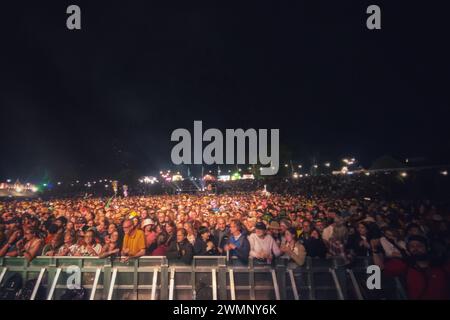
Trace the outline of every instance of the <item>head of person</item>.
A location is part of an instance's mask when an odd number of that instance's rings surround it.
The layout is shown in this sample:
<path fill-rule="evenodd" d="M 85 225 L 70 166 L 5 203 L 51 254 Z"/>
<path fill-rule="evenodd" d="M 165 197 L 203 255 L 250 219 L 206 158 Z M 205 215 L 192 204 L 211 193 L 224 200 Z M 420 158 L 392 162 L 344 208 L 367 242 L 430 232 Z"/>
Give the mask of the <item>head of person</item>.
<path fill-rule="evenodd" d="M 255 234 L 260 238 L 264 238 L 266 234 L 267 230 L 266 225 L 262 222 L 257 222 L 255 226 Z"/>
<path fill-rule="evenodd" d="M 194 231 L 193 226 L 191 222 L 186 222 L 183 227 L 187 232 L 188 234 L 192 234 Z"/>
<path fill-rule="evenodd" d="M 135 228 L 135 226 L 131 220 L 129 219 L 128 219 L 124 221 L 122 226 L 125 235 L 131 235 Z"/>
<path fill-rule="evenodd" d="M 224 231 L 226 228 L 226 222 L 224 218 L 218 218 L 217 221 L 217 229 L 221 231 Z"/>
<path fill-rule="evenodd" d="M 74 223 L 70 221 L 67 223 L 65 230 L 66 228 L 66 231 L 73 230 L 74 230 Z"/>
<path fill-rule="evenodd" d="M 309 233 L 311 230 L 311 223 L 308 221 L 303 221 L 302 226 L 304 234 L 305 233 Z"/>
<path fill-rule="evenodd" d="M 67 218 L 66 218 L 63 216 L 61 216 L 56 219 L 54 223 L 59 227 L 57 228 L 64 228 L 62 227 L 66 226 L 67 222 Z"/>
<path fill-rule="evenodd" d="M 210 236 L 210 232 L 209 228 L 208 228 L 204 226 L 203 226 L 199 228 L 199 234 L 202 240 L 206 241 L 208 240 Z"/>
<path fill-rule="evenodd" d="M 24 233 L 24 237 L 26 241 L 29 241 L 37 237 L 38 237 L 38 230 L 36 229 L 26 229 Z"/>
<path fill-rule="evenodd" d="M 297 240 L 297 236 L 296 229 L 292 227 L 291 227 L 287 229 L 286 229 L 284 233 L 285 238 L 287 243 L 296 242 Z"/>
<path fill-rule="evenodd" d="M 237 236 L 241 233 L 242 226 L 239 220 L 235 219 L 232 219 L 230 223 L 230 231 L 232 235 Z"/>
<path fill-rule="evenodd" d="M 119 240 L 119 234 L 117 230 L 113 232 L 110 236 L 110 241 L 113 243 L 117 243 Z"/>
<path fill-rule="evenodd" d="M 73 244 L 74 242 L 74 238 L 72 234 L 73 233 L 67 232 L 66 232 L 64 236 L 64 244 L 69 246 Z"/>
<path fill-rule="evenodd" d="M 320 239 L 321 237 L 319 230 L 318 230 L 314 228 L 314 229 L 311 230 L 310 235 L 312 238 L 316 239 Z"/>
<path fill-rule="evenodd" d="M 413 259 L 417 261 L 424 261 L 428 260 L 429 256 L 429 252 L 427 239 L 425 237 L 421 236 L 411 236 L 408 240 L 407 247 L 408 251 Z"/>
<path fill-rule="evenodd" d="M 85 245 L 93 245 L 94 243 L 94 231 L 90 230 L 88 230 L 87 232 L 86 230 L 84 237 L 84 241 Z"/>
<path fill-rule="evenodd" d="M 176 238 L 177 236 L 177 241 L 178 243 L 182 242 L 186 239 L 187 235 L 187 233 L 186 229 L 182 228 L 183 229 L 178 229 L 177 231 Z"/>
<path fill-rule="evenodd" d="M 110 225 L 109 223 L 108 230 L 108 234 L 110 235 L 115 231 L 117 231 L 117 227 L 116 224 L 112 223 Z"/>
<path fill-rule="evenodd" d="M 412 223 L 407 227 L 406 232 L 407 236 L 420 236 L 422 235 L 422 231 L 419 225 L 415 223 Z"/>
<path fill-rule="evenodd" d="M 142 210 L 140 214 L 141 220 L 144 220 L 148 218 L 148 214 L 147 210 Z"/>
<path fill-rule="evenodd" d="M 290 227 L 291 227 L 291 223 L 288 220 L 284 219 L 282 221 L 281 219 L 280 226 L 280 231 L 283 235 L 284 234 L 286 230 Z"/>
<path fill-rule="evenodd" d="M 357 231 L 360 236 L 367 236 L 368 232 L 368 229 L 365 223 L 359 222 L 361 223 L 358 223 L 357 227 Z"/>
<path fill-rule="evenodd" d="M 165 225 L 165 229 L 168 234 L 173 234 L 176 230 L 176 226 L 174 222 L 173 221 L 170 221 Z"/>

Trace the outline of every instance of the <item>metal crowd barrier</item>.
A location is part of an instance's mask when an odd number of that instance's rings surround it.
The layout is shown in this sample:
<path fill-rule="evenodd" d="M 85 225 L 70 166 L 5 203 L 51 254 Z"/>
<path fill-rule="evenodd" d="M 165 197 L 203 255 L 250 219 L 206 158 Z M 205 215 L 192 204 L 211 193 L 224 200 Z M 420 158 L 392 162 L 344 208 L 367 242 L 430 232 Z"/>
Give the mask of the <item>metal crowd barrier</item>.
<path fill-rule="evenodd" d="M 164 257 L 147 256 L 125 262 L 118 258 L 113 260 L 93 257 L 46 257 L 40 256 L 29 262 L 22 258 L 0 258 L 0 286 L 13 273 L 20 273 L 25 283 L 29 279 L 37 279 L 30 300 L 35 299 L 40 286 L 44 288 L 47 300 L 59 300 L 76 278 L 75 269 L 80 271 L 80 284 L 88 293 L 87 299 L 94 300 L 239 300 L 283 300 L 287 299 L 300 300 L 324 299 L 328 300 L 365 299 L 405 299 L 406 296 L 399 280 L 383 280 L 384 291 L 374 296 L 365 287 L 367 276 L 367 266 L 373 262 L 368 258 L 362 257 L 356 259 L 349 269 L 340 258 L 320 259 L 307 257 L 304 266 L 294 266 L 283 258 L 276 259 L 272 265 L 259 264 L 250 258 L 248 265 L 238 265 L 236 258 L 228 261 L 225 256 L 194 256 L 191 266 L 171 263 Z"/>

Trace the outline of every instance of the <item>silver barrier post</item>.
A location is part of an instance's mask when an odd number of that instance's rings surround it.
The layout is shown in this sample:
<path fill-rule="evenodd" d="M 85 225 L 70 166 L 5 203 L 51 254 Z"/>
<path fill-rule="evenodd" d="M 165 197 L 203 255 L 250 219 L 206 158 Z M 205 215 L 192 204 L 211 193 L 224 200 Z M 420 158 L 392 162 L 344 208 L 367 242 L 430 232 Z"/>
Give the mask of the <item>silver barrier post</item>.
<path fill-rule="evenodd" d="M 0 275 L 0 285 L 7 271 L 7 267 L 4 267 Z"/>
<path fill-rule="evenodd" d="M 152 284 L 151 296 L 151 300 L 155 300 L 156 290 L 157 283 L 158 269 L 157 267 L 154 268 Z"/>
<path fill-rule="evenodd" d="M 353 270 L 349 269 L 347 269 L 347 274 L 348 272 L 353 287 L 358 300 L 363 300 L 363 296 L 362 294 L 359 286 L 355 276 Z"/>
<path fill-rule="evenodd" d="M 276 300 L 280 300 L 280 295 L 278 283 L 276 275 L 275 270 L 272 269 L 271 272 L 273 282 L 275 293 Z"/>
<path fill-rule="evenodd" d="M 47 300 L 51 300 L 53 296 L 57 283 L 59 277 L 62 269 L 61 268 L 57 268 L 56 271 L 56 273 L 53 280 L 49 293 L 47 297 Z"/>
<path fill-rule="evenodd" d="M 293 291 L 294 298 L 295 300 L 299 300 L 299 295 L 296 284 L 294 276 L 293 271 L 294 270 L 290 269 L 288 271 L 290 279 L 292 291 Z"/>
<path fill-rule="evenodd" d="M 236 300 L 235 291 L 234 273 L 234 272 L 232 268 L 229 268 L 230 286 L 231 301 L 232 300 Z"/>
<path fill-rule="evenodd" d="M 334 268 L 330 268 L 329 270 L 332 276 L 338 295 L 338 296 L 340 300 L 344 300 L 344 298 L 342 290 L 339 282 Z"/>
<path fill-rule="evenodd" d="M 113 268 L 112 271 L 112 275 L 110 285 L 109 287 L 109 291 L 108 295 L 107 300 L 112 300 L 113 290 L 114 292 L 114 287 L 117 275 L 117 268 Z"/>
<path fill-rule="evenodd" d="M 88 300 L 94 300 L 96 291 L 98 284 L 99 279 L 101 271 L 101 268 L 97 268 L 96 271 L 94 280 L 93 285 L 90 296 L 90 299 Z"/>
<path fill-rule="evenodd" d="M 173 300 L 174 288 L 175 267 L 174 269 L 172 266 L 170 273 L 170 277 L 169 294 L 169 300 Z"/>
<path fill-rule="evenodd" d="M 211 272 L 212 272 L 212 290 L 213 300 L 217 300 L 217 287 L 216 274 L 216 270 L 214 267 Z"/>
<path fill-rule="evenodd" d="M 46 269 L 47 268 L 41 268 L 38 278 L 35 285 L 33 289 L 32 296 L 31 294 L 30 300 L 34 300 L 36 295 L 41 282 Z"/>

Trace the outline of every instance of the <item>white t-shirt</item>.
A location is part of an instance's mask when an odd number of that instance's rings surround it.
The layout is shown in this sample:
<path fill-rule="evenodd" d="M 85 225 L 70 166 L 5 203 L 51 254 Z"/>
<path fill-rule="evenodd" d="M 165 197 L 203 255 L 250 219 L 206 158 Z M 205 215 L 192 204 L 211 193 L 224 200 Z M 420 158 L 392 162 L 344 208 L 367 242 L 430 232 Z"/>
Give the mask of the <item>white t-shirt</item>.
<path fill-rule="evenodd" d="M 271 235 L 267 234 L 266 234 L 264 238 L 262 238 L 258 237 L 255 233 L 252 233 L 248 238 L 248 239 L 250 243 L 250 257 L 256 257 L 262 252 L 266 254 L 272 254 L 276 256 L 280 256 L 281 252 L 277 244 Z"/>

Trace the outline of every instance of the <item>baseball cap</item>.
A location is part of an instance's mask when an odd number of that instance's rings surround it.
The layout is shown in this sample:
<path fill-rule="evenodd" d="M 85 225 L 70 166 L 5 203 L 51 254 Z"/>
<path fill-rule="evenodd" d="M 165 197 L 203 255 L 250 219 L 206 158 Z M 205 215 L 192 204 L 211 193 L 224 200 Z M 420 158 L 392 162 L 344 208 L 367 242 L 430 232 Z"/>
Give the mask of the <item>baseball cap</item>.
<path fill-rule="evenodd" d="M 255 226 L 256 229 L 261 230 L 266 230 L 266 225 L 262 222 L 257 222 Z"/>

